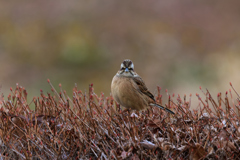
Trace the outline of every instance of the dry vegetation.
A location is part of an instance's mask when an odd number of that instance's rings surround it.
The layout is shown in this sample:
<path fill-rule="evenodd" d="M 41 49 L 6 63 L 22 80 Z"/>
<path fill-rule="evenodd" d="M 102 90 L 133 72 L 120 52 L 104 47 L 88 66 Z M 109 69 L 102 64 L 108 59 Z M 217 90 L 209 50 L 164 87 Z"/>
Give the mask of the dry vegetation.
<path fill-rule="evenodd" d="M 1 145 L 0 152 L 2 159 L 136 159 L 201 159 L 240 159 L 240 155 L 239 150 L 240 146 L 239 105 L 240 102 L 238 93 L 232 88 L 238 97 L 236 101 L 233 99 L 231 90 L 224 95 L 219 94 L 217 100 L 214 100 L 209 92 L 201 90 L 203 95 L 202 99 L 198 94 L 199 102 L 197 109 L 192 111 L 191 106 L 191 95 L 188 101 L 185 95 L 182 100 L 179 96 L 170 95 L 166 106 L 172 109 L 176 114 L 172 115 L 156 108 L 150 108 L 144 112 L 127 111 L 123 111 L 114 101 L 112 97 L 104 97 L 104 93 L 97 97 L 91 84 L 87 93 L 79 91 L 76 85 L 73 90 L 73 97 L 71 98 L 63 91 L 60 84 L 60 93 L 56 92 L 49 80 L 53 92 L 45 95 L 41 92 L 41 96 L 32 100 L 31 104 L 35 104 L 35 111 L 31 110 L 27 101 L 27 93 L 25 89 L 17 85 L 16 90 L 10 89 L 11 93 L 5 100 L 0 98 L 1 106 L 1 123 L 0 127 Z M 156 96 L 157 103 L 162 103 L 161 89 L 158 86 L 158 93 Z M 214 108 L 213 112 L 210 108 Z"/>

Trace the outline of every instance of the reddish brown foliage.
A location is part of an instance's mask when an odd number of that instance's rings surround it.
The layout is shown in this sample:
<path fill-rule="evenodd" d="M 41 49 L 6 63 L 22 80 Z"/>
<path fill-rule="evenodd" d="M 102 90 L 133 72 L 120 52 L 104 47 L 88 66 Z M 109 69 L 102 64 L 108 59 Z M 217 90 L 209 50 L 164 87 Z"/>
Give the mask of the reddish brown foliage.
<path fill-rule="evenodd" d="M 176 114 L 172 115 L 156 108 L 150 108 L 144 112 L 124 111 L 116 105 L 112 97 L 105 98 L 103 93 L 98 97 L 94 92 L 92 85 L 89 86 L 89 93 L 84 93 L 75 87 L 73 90 L 73 97 L 69 98 L 62 90 L 60 84 L 60 91 L 59 95 L 48 80 L 52 88 L 53 94 L 44 95 L 42 91 L 40 97 L 33 99 L 31 103 L 35 104 L 35 111 L 31 110 L 26 100 L 27 94 L 25 89 L 17 85 L 15 91 L 11 89 L 11 93 L 6 101 L 1 98 L 1 124 L 0 128 L 1 144 L 0 156 L 15 159 L 67 159 L 71 158 L 82 159 L 182 159 L 240 159 L 239 147 L 240 143 L 239 139 L 240 135 L 239 116 L 239 103 L 230 105 L 227 93 L 223 99 L 220 93 L 216 102 L 208 92 L 203 92 L 205 96 L 203 101 L 197 93 L 200 104 L 193 112 L 190 108 L 190 102 L 186 100 L 186 95 L 183 100 L 178 95 L 176 103 L 169 97 L 167 107 L 172 109 Z M 158 89 L 158 94 L 156 98 L 159 103 L 163 102 L 161 96 L 159 86 Z M 210 105 L 214 108 L 215 112 L 211 111 Z M 222 110 L 224 105 L 227 110 Z M 232 96 L 230 91 L 231 99 L 232 102 Z"/>

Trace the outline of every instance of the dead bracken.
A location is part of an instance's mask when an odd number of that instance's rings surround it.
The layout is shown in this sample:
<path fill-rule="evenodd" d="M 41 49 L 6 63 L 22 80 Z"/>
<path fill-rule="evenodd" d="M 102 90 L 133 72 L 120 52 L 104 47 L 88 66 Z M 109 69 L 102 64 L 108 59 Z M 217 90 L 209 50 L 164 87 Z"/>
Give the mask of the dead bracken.
<path fill-rule="evenodd" d="M 6 99 L 0 96 L 0 116 L 1 120 L 0 129 L 0 157 L 7 159 L 132 159 L 136 160 L 141 159 L 190 159 L 194 160 L 201 159 L 240 159 L 240 135 L 239 112 L 240 97 L 231 84 L 230 85 L 238 98 L 235 101 L 230 90 L 223 95 L 219 93 L 216 100 L 214 100 L 208 90 L 204 92 L 200 86 L 200 89 L 203 93 L 203 97 L 197 94 L 200 103 L 195 106 L 191 102 L 191 94 L 188 101 L 185 94 L 182 99 L 179 94 L 176 98 L 169 96 L 166 107 L 174 111 L 176 115 L 172 115 L 155 107 L 140 112 L 132 111 L 123 111 L 114 101 L 112 97 L 105 97 L 103 93 L 99 96 L 94 93 L 93 84 L 89 85 L 89 89 L 88 93 L 84 93 L 75 86 L 73 90 L 73 96 L 69 97 L 59 84 L 60 94 L 56 91 L 50 81 L 48 80 L 53 92 L 45 94 L 41 90 L 41 96 L 33 99 L 29 105 L 27 102 L 27 91 L 22 87 L 17 84 L 15 90 L 11 88 L 11 92 Z M 155 98 L 159 104 L 162 104 L 161 88 L 157 87 L 158 92 Z M 29 109 L 30 105 L 36 106 L 34 110 Z"/>

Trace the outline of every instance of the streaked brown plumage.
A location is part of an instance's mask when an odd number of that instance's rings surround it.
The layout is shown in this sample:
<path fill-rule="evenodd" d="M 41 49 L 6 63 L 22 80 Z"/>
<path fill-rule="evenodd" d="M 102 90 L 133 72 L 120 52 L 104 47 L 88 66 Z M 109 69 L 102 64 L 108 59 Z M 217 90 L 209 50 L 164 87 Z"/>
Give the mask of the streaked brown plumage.
<path fill-rule="evenodd" d="M 156 103 L 154 97 L 150 91 L 149 91 L 144 82 L 141 78 L 134 70 L 134 66 L 132 62 L 132 61 L 127 59 L 122 62 L 120 70 L 117 73 L 113 78 L 111 86 L 111 91 L 114 99 L 122 106 L 136 110 L 140 110 L 144 109 L 150 105 L 152 106 L 156 106 L 170 113 L 175 114 L 172 111 Z"/>

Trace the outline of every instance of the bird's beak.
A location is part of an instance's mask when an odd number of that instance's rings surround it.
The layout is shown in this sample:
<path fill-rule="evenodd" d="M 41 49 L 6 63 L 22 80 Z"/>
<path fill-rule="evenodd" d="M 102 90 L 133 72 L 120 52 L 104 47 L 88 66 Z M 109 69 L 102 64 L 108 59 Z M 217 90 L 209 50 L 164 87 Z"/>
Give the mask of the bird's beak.
<path fill-rule="evenodd" d="M 127 68 L 126 67 L 125 72 L 129 72 L 129 69 Z"/>

